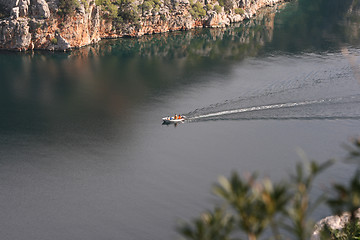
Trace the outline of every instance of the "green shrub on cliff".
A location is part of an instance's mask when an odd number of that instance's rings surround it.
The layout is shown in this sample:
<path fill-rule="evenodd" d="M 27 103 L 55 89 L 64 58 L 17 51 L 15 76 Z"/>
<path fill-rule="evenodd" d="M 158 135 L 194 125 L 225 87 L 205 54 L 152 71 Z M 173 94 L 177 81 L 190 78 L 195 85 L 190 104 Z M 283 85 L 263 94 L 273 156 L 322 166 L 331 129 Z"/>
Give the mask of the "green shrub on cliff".
<path fill-rule="evenodd" d="M 191 5 L 192 8 L 189 11 L 189 12 L 193 18 L 197 19 L 205 16 L 206 14 L 206 12 L 203 5 L 201 3 L 197 2 L 196 3 Z"/>
<path fill-rule="evenodd" d="M 240 8 L 236 8 L 235 10 L 235 14 L 240 14 L 240 15 L 244 14 L 244 9 Z"/>
<path fill-rule="evenodd" d="M 139 14 L 137 10 L 138 8 L 139 7 L 135 5 L 133 0 L 117 0 L 117 4 L 119 7 L 118 12 L 118 16 L 120 16 L 124 21 L 129 22 L 133 22 L 136 24 L 138 23 L 139 19 Z"/>
<path fill-rule="evenodd" d="M 53 37 L 55 38 L 53 38 L 50 40 L 53 45 L 57 45 L 58 40 L 56 39 L 58 38 Z"/>
<path fill-rule="evenodd" d="M 159 0 L 147 0 L 142 3 L 144 4 L 139 5 L 139 9 L 141 10 L 143 14 L 146 12 L 150 11 L 154 14 L 159 12 L 161 4 L 161 1 Z"/>
<path fill-rule="evenodd" d="M 118 16 L 118 7 L 116 5 L 112 4 L 110 5 L 109 5 L 107 9 L 108 11 L 108 17 L 111 19 L 116 19 Z"/>
<path fill-rule="evenodd" d="M 230 11 L 228 10 L 233 9 L 233 1 L 231 0 L 218 0 L 219 5 L 222 7 L 224 7 L 225 11 Z"/>
<path fill-rule="evenodd" d="M 222 7 L 218 5 L 216 5 L 215 4 L 214 9 L 216 13 L 220 13 L 222 11 Z"/>
<path fill-rule="evenodd" d="M 213 6 L 210 4 L 206 4 L 206 10 L 209 11 L 213 10 Z"/>
<path fill-rule="evenodd" d="M 113 21 L 114 25 L 116 25 L 117 26 L 125 21 L 128 22 L 132 22 L 136 23 L 139 19 L 139 14 L 137 11 L 137 6 L 134 5 L 133 0 L 96 0 L 95 3 L 97 6 L 101 6 L 101 10 L 103 14 L 104 17 Z"/>
<path fill-rule="evenodd" d="M 155 7 L 151 10 L 153 11 L 151 11 L 153 15 L 154 15 L 158 14 L 160 10 L 160 6 L 159 5 L 155 5 Z"/>
<path fill-rule="evenodd" d="M 164 14 L 160 14 L 160 20 L 165 21 L 166 20 L 166 16 Z"/>
<path fill-rule="evenodd" d="M 116 1 L 106 0 L 96 0 L 95 3 L 97 6 L 101 6 L 101 10 L 102 10 L 104 16 L 109 19 L 116 20 L 116 19 L 118 16 L 118 6 L 116 6 Z"/>
<path fill-rule="evenodd" d="M 327 225 L 324 226 L 324 228 L 320 234 L 320 239 L 323 240 L 356 240 L 360 239 L 360 225 L 358 221 L 351 221 L 346 224 L 345 224 L 344 228 L 340 229 L 331 229 L 331 227 Z"/>
<path fill-rule="evenodd" d="M 153 8 L 155 4 L 154 2 L 150 0 L 151 1 L 144 1 L 143 4 L 140 5 L 141 10 L 144 12 L 149 11 Z"/>
<path fill-rule="evenodd" d="M 64 16 L 73 15 L 78 7 L 80 6 L 79 2 L 76 0 L 60 0 L 59 3 L 59 5 L 58 14 Z"/>

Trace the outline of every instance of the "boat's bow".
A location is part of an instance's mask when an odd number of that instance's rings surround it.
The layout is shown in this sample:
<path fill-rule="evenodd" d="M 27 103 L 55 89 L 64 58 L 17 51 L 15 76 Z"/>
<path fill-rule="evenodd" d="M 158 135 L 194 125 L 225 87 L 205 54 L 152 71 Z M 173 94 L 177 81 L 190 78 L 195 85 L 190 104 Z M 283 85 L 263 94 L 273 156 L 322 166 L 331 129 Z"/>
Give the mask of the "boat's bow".
<path fill-rule="evenodd" d="M 162 119 L 164 124 L 179 123 L 180 123 L 184 122 L 186 118 L 185 117 L 185 116 L 180 117 L 182 118 L 178 118 L 176 119 L 172 117 L 163 117 Z"/>

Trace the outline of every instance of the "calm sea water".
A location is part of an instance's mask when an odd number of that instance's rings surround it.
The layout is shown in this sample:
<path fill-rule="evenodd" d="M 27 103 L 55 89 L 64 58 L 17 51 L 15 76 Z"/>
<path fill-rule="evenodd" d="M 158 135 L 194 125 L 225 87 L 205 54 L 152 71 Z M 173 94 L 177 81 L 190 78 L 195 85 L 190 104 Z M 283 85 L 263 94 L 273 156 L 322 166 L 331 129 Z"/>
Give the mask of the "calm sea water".
<path fill-rule="evenodd" d="M 137 39 L 109 40 L 68 53 L 52 53 L 44 52 L 24 53 L 0 52 L 0 238 L 4 240 L 125 239 L 178 239 L 175 229 L 178 219 L 190 219 L 218 201 L 211 193 L 211 186 L 220 174 L 227 176 L 235 169 L 241 173 L 257 171 L 276 180 L 286 177 L 300 159 L 295 151 L 301 147 L 308 156 L 321 162 L 333 157 L 340 159 L 347 154 L 341 145 L 351 137 L 358 136 L 360 127 L 360 61 L 358 8 L 349 1 L 317 1 L 304 0 L 268 9 L 256 19 L 224 29 L 205 29 L 148 36 Z M 352 166 L 338 164 L 325 174 L 315 189 L 327 188 L 333 180 L 346 181 Z M 177 126 L 161 124 L 161 117 L 176 113 L 186 114 L 191 121 Z M 320 208 L 315 215 L 316 220 L 329 214 L 328 209 Z"/>

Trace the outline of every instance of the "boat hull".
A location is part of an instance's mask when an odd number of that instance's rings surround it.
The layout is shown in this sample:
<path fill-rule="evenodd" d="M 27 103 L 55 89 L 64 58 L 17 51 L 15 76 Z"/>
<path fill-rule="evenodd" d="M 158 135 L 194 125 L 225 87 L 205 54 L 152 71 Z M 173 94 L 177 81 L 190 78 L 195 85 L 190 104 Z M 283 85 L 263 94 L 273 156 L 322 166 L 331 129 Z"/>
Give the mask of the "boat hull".
<path fill-rule="evenodd" d="M 162 118 L 164 124 L 170 124 L 174 123 L 172 124 L 178 123 L 182 123 L 186 120 L 184 118 L 180 119 L 176 119 Z"/>

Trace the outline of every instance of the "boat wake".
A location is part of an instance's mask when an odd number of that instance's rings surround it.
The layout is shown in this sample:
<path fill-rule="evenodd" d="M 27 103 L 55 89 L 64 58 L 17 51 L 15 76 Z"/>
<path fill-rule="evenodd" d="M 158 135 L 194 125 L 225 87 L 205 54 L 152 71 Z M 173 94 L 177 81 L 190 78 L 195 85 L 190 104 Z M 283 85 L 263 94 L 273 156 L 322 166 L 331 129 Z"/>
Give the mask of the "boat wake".
<path fill-rule="evenodd" d="M 242 97 L 236 98 L 236 97 L 201 108 L 185 114 L 188 122 L 227 120 L 282 119 L 360 119 L 360 86 L 354 70 L 346 60 L 341 60 L 341 56 L 335 54 L 330 56 L 330 59 L 323 60 L 320 56 L 305 56 L 304 58 L 309 60 L 309 63 L 303 63 L 295 68 L 291 68 L 292 64 L 288 65 L 284 75 L 280 74 L 284 71 L 279 71 L 278 77 L 274 78 L 271 74 L 267 77 L 263 77 L 267 70 L 259 70 L 260 72 L 252 77 L 259 80 L 260 85 L 254 79 L 253 87 L 248 89 L 236 83 L 233 85 Z M 245 67 L 239 75 L 239 81 L 246 81 L 248 74 Z M 250 64 L 257 64 L 266 66 L 267 62 L 255 61 Z M 291 74 L 286 74 L 290 70 Z M 360 61 L 359 57 L 356 61 Z"/>
<path fill-rule="evenodd" d="M 244 103 L 248 103 L 247 99 L 245 99 L 234 101 L 227 101 L 223 103 L 196 110 L 187 114 L 187 122 L 209 121 L 222 120 L 244 120 L 267 119 L 297 119 L 301 120 L 312 119 L 360 119 L 360 95 L 354 95 L 350 96 L 324 99 L 279 103 L 268 104 L 255 106 L 242 106 Z M 225 108 L 233 107 L 238 104 L 241 108 L 235 108 L 227 109 Z"/>

